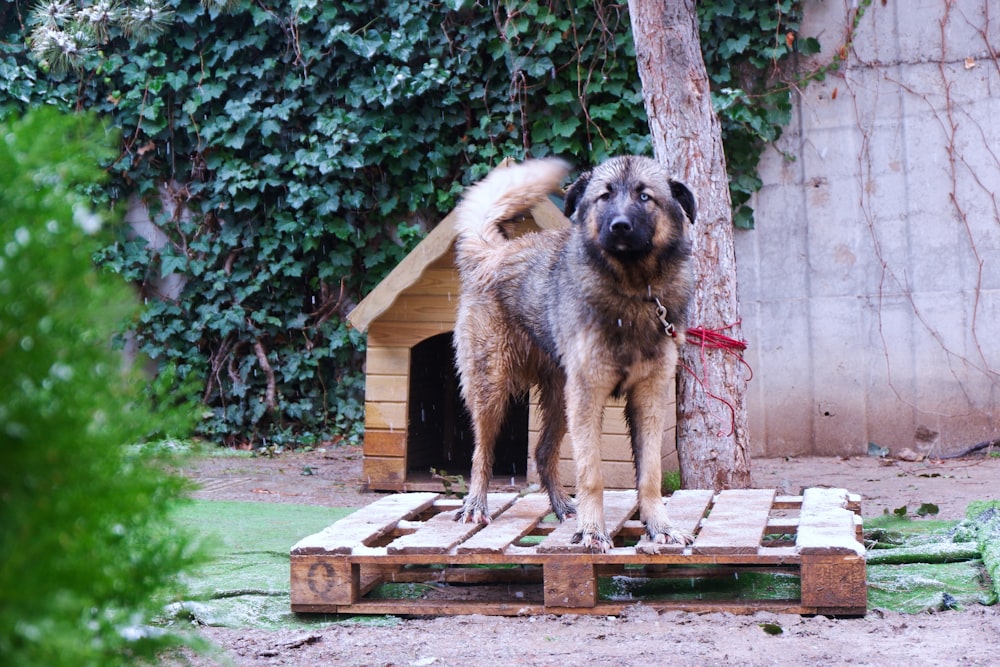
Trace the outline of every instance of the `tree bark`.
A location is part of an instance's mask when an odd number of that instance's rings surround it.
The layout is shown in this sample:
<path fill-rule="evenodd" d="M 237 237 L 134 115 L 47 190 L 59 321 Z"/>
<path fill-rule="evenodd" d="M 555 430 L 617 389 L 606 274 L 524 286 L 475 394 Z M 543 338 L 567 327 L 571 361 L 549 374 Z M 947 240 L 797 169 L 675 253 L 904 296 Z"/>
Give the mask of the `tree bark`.
<path fill-rule="evenodd" d="M 695 0 L 628 0 L 638 67 L 655 155 L 674 177 L 686 183 L 696 195 L 699 210 L 696 224 L 692 227 L 696 291 L 689 315 L 691 325 L 719 331 L 740 340 L 741 334 L 732 213 L 720 124 L 712 106 L 708 79 L 701 51 Z M 745 488 L 751 485 L 746 409 L 744 400 L 745 366 L 732 354 L 688 344 L 681 352 L 682 367 L 678 371 L 677 412 L 677 443 L 682 487 L 718 489 Z"/>

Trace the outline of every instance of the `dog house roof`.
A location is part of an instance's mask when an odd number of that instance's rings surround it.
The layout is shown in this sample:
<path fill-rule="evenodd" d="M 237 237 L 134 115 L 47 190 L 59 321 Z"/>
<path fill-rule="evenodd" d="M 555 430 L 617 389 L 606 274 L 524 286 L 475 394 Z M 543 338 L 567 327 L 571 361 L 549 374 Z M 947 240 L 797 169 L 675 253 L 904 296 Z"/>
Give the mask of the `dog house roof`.
<path fill-rule="evenodd" d="M 369 325 L 390 307 L 398 296 L 418 281 L 428 267 L 447 253 L 453 246 L 456 236 L 456 214 L 453 210 L 351 311 L 347 318 L 352 327 L 360 331 L 367 331 Z M 566 228 L 570 223 L 553 201 L 545 200 L 531 209 L 531 217 L 541 230 Z"/>

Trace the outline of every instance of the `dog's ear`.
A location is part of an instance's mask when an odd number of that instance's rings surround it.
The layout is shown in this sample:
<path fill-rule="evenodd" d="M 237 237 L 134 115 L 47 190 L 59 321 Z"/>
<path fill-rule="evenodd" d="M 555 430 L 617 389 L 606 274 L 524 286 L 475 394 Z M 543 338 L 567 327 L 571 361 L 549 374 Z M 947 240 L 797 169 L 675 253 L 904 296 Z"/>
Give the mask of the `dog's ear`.
<path fill-rule="evenodd" d="M 577 204 L 590 182 L 592 173 L 588 170 L 580 176 L 568 189 L 565 196 L 564 205 L 564 213 L 566 217 L 571 219 L 576 211 Z"/>
<path fill-rule="evenodd" d="M 694 195 L 686 185 L 678 181 L 670 180 L 670 184 L 671 194 L 685 212 L 690 222 L 694 225 L 696 218 L 696 201 Z"/>

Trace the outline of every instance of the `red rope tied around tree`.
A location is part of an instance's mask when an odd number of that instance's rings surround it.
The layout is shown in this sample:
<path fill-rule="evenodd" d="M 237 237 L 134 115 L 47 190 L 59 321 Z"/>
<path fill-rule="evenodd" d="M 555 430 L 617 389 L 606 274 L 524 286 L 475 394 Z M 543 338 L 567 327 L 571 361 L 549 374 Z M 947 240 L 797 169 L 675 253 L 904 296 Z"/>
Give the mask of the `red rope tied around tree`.
<path fill-rule="evenodd" d="M 736 357 L 749 373 L 747 381 L 751 380 L 753 376 L 752 369 L 743 357 L 742 353 L 747 349 L 746 341 L 731 337 L 723 333 L 742 324 L 742 320 L 716 329 L 707 329 L 703 327 L 692 327 L 686 331 L 687 343 L 700 346 L 700 357 L 702 368 L 706 368 L 706 350 L 711 349 L 721 350 Z M 708 396 L 726 405 L 729 409 L 731 416 L 731 429 L 728 434 L 718 433 L 719 438 L 734 435 L 736 423 L 736 413 L 735 408 L 731 402 L 711 392 L 707 386 L 707 374 L 700 376 L 686 364 L 681 365 L 697 380 Z"/>

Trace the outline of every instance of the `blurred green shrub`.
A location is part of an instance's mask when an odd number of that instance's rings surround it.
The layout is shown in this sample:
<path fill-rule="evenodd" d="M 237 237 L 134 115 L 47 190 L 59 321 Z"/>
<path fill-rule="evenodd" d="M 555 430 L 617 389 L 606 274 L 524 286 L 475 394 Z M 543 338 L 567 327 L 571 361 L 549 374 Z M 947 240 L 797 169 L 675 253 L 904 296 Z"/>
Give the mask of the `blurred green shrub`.
<path fill-rule="evenodd" d="M 168 514 L 182 496 L 183 480 L 167 475 L 152 454 L 131 444 L 182 426 L 186 417 L 175 410 L 172 418 L 154 412 L 142 395 L 141 381 L 127 370 L 108 342 L 137 300 L 119 277 L 95 271 L 92 262 L 100 221 L 80 191 L 105 175 L 97 165 L 110 157 L 102 130 L 93 119 L 60 115 L 50 109 L 42 109 L 0 126 L 0 489 L 0 663 L 23 666 L 131 665 L 152 660 L 162 648 L 180 642 L 180 636 L 150 624 L 172 593 L 177 595 L 179 572 L 199 559 L 191 539 L 174 529 Z"/>

